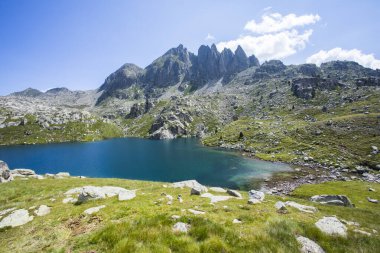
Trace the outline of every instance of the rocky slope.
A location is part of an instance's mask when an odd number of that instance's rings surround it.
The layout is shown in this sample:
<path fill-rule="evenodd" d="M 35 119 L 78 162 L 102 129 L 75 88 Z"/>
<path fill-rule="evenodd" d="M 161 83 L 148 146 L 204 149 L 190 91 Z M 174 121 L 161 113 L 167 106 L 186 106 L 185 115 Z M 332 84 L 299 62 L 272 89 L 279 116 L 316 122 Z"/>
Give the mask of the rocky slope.
<path fill-rule="evenodd" d="M 1 144 L 42 143 L 51 141 L 88 140 L 117 136 L 137 136 L 157 139 L 195 136 L 200 137 L 205 145 L 237 149 L 262 159 L 288 162 L 325 168 L 354 169 L 358 166 L 374 169 L 380 168 L 380 154 L 375 148 L 380 146 L 379 128 L 380 106 L 380 70 L 367 69 L 354 62 L 337 61 L 325 63 L 318 67 L 314 64 L 284 65 L 281 61 L 273 60 L 260 64 L 255 56 L 247 56 L 242 48 L 238 47 L 233 53 L 229 48 L 219 52 L 215 46 L 201 46 L 196 54 L 191 53 L 183 45 L 171 49 L 143 69 L 133 64 L 126 64 L 106 78 L 104 83 L 99 89 L 91 91 L 71 91 L 64 88 L 53 89 L 44 93 L 31 89 L 0 98 L 0 140 Z"/>

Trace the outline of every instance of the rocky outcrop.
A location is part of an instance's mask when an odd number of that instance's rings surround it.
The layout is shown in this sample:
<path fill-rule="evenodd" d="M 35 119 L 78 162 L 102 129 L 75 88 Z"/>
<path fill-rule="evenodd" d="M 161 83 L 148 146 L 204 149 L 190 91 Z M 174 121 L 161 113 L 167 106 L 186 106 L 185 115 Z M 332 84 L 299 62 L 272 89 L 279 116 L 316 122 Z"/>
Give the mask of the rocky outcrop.
<path fill-rule="evenodd" d="M 131 119 L 136 118 L 148 112 L 149 112 L 150 109 L 153 108 L 154 105 L 150 100 L 146 99 L 145 103 L 139 103 L 133 104 L 128 115 L 126 115 L 126 119 L 133 118 Z"/>
<path fill-rule="evenodd" d="M 5 162 L 0 160 L 0 183 L 3 183 L 8 182 L 13 180 L 13 177 L 10 171 L 8 166 Z"/>
<path fill-rule="evenodd" d="M 97 186 L 85 186 L 83 187 L 79 187 L 68 190 L 65 194 L 68 197 L 63 200 L 63 203 L 82 203 L 91 200 L 103 199 L 107 197 L 111 197 L 118 196 L 118 200 L 121 201 L 128 200 L 132 199 L 136 197 L 136 190 L 128 190 L 122 187 L 106 186 L 99 187 Z M 78 195 L 78 201 L 71 197 L 73 195 Z"/>
<path fill-rule="evenodd" d="M 193 120 L 192 116 L 184 110 L 178 110 L 172 111 L 168 110 L 164 112 L 157 116 L 149 131 L 151 139 L 171 139 L 175 138 L 179 136 L 183 136 L 187 135 L 190 124 Z"/>
<path fill-rule="evenodd" d="M 300 78 L 294 79 L 292 81 L 292 85 L 291 90 L 296 97 L 306 99 L 311 99 L 315 97 L 316 92 L 317 88 L 319 90 L 333 90 L 339 87 L 344 87 L 344 84 L 343 84 L 339 82 L 335 79 L 326 79 L 315 77 L 308 77 L 304 78 Z"/>

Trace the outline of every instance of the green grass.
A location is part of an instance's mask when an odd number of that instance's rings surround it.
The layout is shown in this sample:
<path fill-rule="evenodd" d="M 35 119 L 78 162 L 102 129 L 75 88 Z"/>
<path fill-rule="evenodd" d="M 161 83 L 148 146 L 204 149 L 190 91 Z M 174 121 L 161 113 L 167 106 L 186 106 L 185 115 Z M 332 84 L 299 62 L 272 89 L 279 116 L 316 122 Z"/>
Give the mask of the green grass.
<path fill-rule="evenodd" d="M 11 127 L 0 129 L 0 144 L 3 145 L 28 144 L 46 143 L 67 142 L 91 141 L 124 136 L 120 128 L 114 124 L 110 123 L 105 123 L 99 119 L 95 123 L 71 122 L 61 125 L 52 125 L 52 127 L 56 126 L 64 128 L 60 130 L 51 130 L 42 128 L 32 120 L 32 116 L 30 116 L 27 124 L 23 126 Z"/>
<path fill-rule="evenodd" d="M 285 198 L 267 195 L 263 203 L 256 205 L 247 205 L 247 192 L 242 192 L 244 199 L 240 200 L 236 199 L 221 202 L 211 205 L 208 199 L 190 195 L 190 189 L 163 188 L 163 183 L 114 179 L 72 179 L 18 180 L 0 186 L 0 210 L 11 207 L 24 208 L 45 204 L 52 207 L 51 213 L 43 217 L 35 217 L 33 221 L 20 227 L 0 229 L 0 252 L 177 252 L 297 252 L 299 248 L 294 236 L 302 235 L 314 240 L 328 252 L 375 252 L 380 246 L 379 234 L 374 234 L 370 237 L 353 232 L 354 227 L 349 227 L 348 238 L 342 238 L 324 235 L 313 224 L 324 215 L 336 215 L 341 219 L 360 222 L 362 230 L 372 232 L 372 228 L 380 232 L 380 206 L 367 202 L 366 197 L 380 198 L 380 185 L 360 182 L 344 182 L 326 183 L 322 185 L 305 185 L 297 189 L 292 196 Z M 120 203 L 116 197 L 93 201 L 78 205 L 62 203 L 63 193 L 71 188 L 86 185 L 107 185 L 120 186 L 129 189 L 137 189 L 137 198 Z M 325 206 L 309 202 L 308 198 L 313 195 L 322 193 L 337 194 L 345 194 L 352 200 L 356 208 Z M 303 213 L 290 207 L 288 214 L 278 214 L 273 205 L 279 201 L 293 200 L 299 203 L 316 206 L 319 211 L 314 214 Z M 170 218 L 173 214 L 182 216 L 179 221 L 190 223 L 191 228 L 188 234 L 176 234 L 171 231 L 175 221 Z M 182 193 L 184 204 L 174 200 L 172 205 L 167 205 L 165 197 L 161 196 L 162 192 L 175 196 Z M 82 214 L 85 209 L 103 204 L 107 207 L 88 217 Z M 206 210 L 206 215 L 194 215 L 188 212 L 188 208 Z M 240 224 L 231 223 L 236 217 L 244 222 Z M 374 188 L 377 192 L 368 192 L 368 187 Z"/>

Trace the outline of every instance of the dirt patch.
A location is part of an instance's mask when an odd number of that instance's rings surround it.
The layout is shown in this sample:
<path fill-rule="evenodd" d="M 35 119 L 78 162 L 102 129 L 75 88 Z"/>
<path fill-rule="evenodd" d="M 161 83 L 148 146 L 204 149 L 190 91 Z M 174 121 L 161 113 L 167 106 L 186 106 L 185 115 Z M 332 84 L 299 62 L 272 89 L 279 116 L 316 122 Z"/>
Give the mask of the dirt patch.
<path fill-rule="evenodd" d="M 102 222 L 101 218 L 97 216 L 85 217 L 87 216 L 78 216 L 80 217 L 73 218 L 68 220 L 65 225 L 68 229 L 69 228 L 73 236 L 83 234 L 93 230 L 97 227 L 98 224 Z"/>

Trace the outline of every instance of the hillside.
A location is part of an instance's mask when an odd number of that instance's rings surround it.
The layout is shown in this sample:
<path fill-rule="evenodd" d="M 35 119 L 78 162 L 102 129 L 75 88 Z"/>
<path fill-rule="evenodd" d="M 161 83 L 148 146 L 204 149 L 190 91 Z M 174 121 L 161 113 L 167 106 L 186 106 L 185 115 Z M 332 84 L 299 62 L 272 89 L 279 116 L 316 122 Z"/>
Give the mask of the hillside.
<path fill-rule="evenodd" d="M 379 199 L 380 186 L 375 183 L 366 183 L 358 181 L 326 183 L 322 185 L 304 185 L 289 196 L 283 197 L 265 194 L 264 199 L 253 204 L 247 204 L 248 192 L 241 192 L 242 198 L 232 198 L 211 204 L 209 198 L 190 194 L 190 188 L 173 188 L 167 183 L 110 179 L 70 178 L 63 176 L 54 178 L 40 180 L 23 178 L 1 185 L 0 205 L 3 218 L 0 223 L 11 213 L 21 209 L 29 215 L 26 224 L 12 228 L 4 227 L 0 229 L 0 252 L 190 252 L 298 252 L 303 245 L 296 241 L 302 236 L 314 241 L 326 252 L 376 252 L 380 245 L 379 235 L 380 227 L 377 221 L 380 216 L 379 204 L 369 203 L 366 198 Z M 87 201 L 81 204 L 74 204 L 67 201 L 69 196 L 66 192 L 73 188 L 87 186 L 117 186 L 136 191 L 134 198 L 120 202 L 117 196 Z M 315 194 L 342 194 L 347 196 L 356 207 L 332 206 L 312 202 L 308 199 Z M 315 223 L 326 216 L 336 216 L 343 225 L 335 231 L 347 234 L 342 236 L 325 234 Z M 283 206 L 286 200 L 309 206 L 301 210 L 288 205 Z M 209 192 L 216 196 L 231 196 L 226 193 L 215 192 L 209 187 Z M 179 222 L 185 223 L 177 228 L 189 230 L 185 232 L 174 231 L 175 225 Z M 90 208 L 101 206 L 99 210 L 89 214 L 83 213 Z M 176 198 L 181 195 L 182 203 Z M 12 207 L 11 211 L 2 212 Z M 335 227 L 330 223 L 330 230 Z"/>

